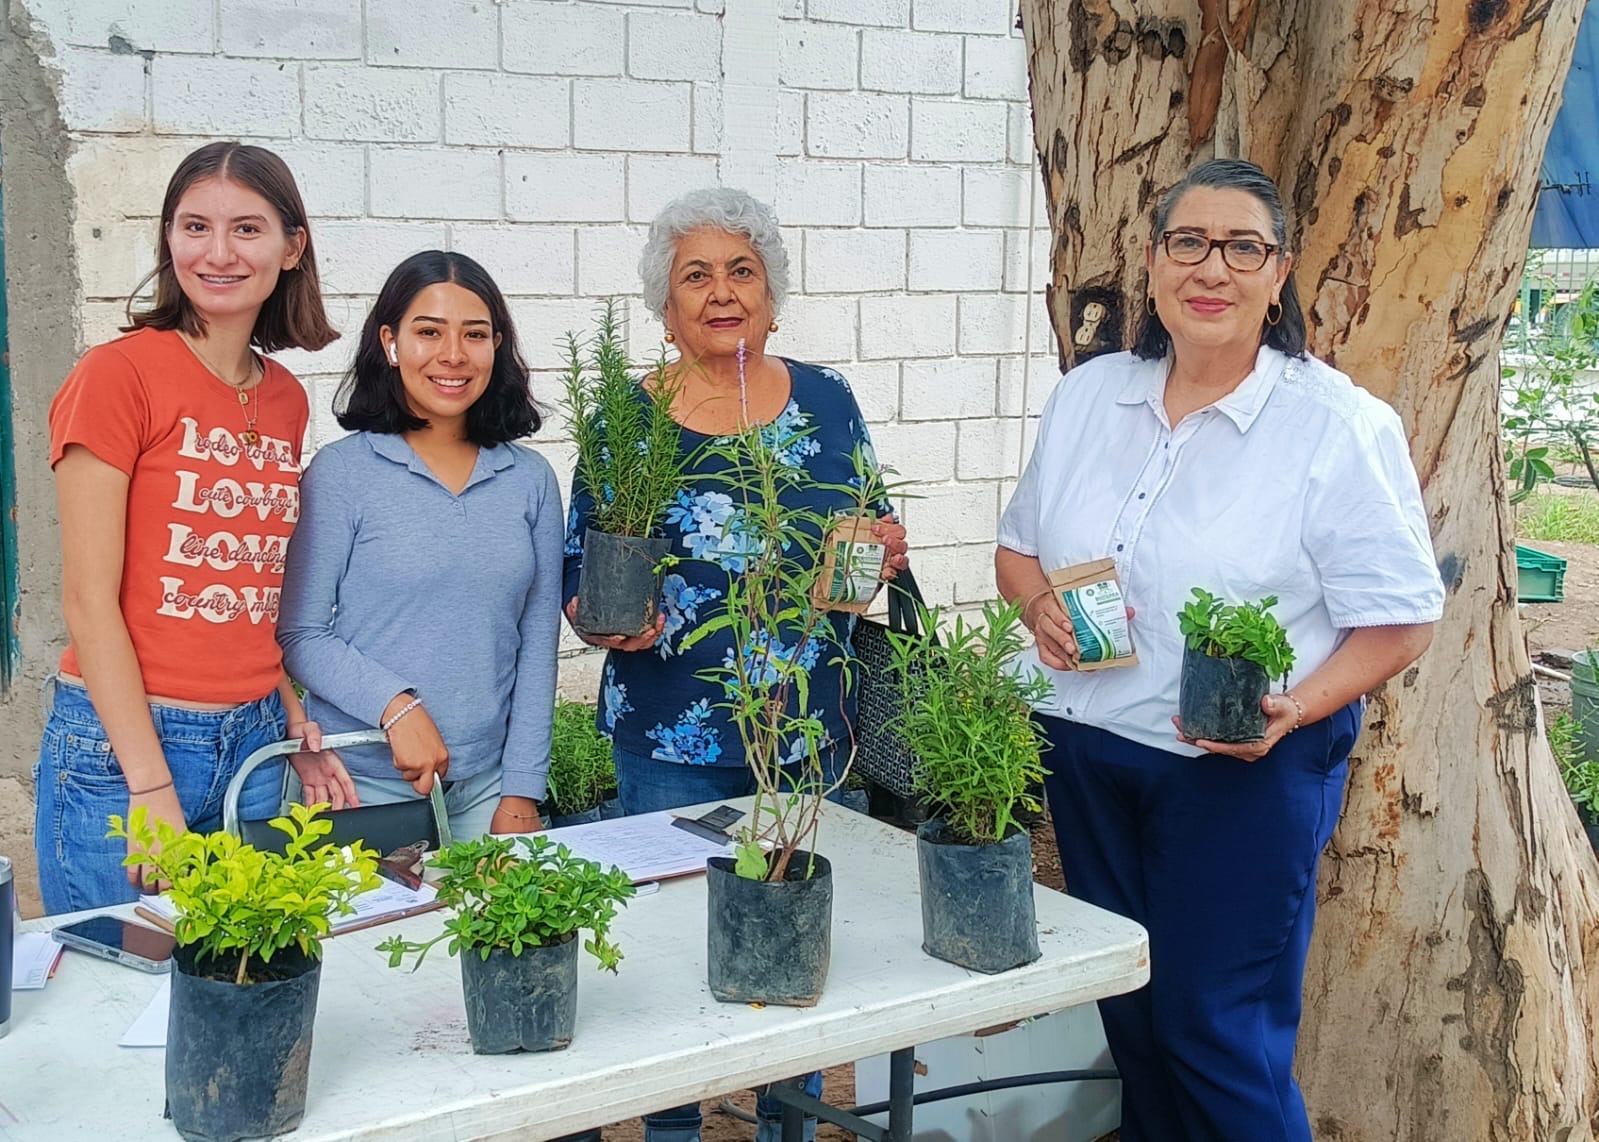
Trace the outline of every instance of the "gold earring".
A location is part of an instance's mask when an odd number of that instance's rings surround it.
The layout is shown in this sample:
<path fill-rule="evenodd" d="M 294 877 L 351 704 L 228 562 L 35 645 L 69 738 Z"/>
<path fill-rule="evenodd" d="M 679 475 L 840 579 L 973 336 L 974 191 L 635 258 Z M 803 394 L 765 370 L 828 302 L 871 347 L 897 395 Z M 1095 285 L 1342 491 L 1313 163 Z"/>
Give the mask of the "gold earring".
<path fill-rule="evenodd" d="M 676 337 L 671 331 L 667 331 L 664 335 L 664 339 L 666 343 L 671 344 L 675 343 Z"/>
<path fill-rule="evenodd" d="M 774 333 L 778 331 L 779 327 L 778 323 L 774 319 L 769 325 L 769 331 Z"/>
<path fill-rule="evenodd" d="M 1280 302 L 1274 301 L 1267 307 L 1266 316 L 1266 321 L 1269 326 L 1275 326 L 1279 324 L 1283 316 L 1283 309 Z M 1274 318 L 1272 311 L 1275 307 L 1276 313 Z"/>
<path fill-rule="evenodd" d="M 1152 295 L 1146 295 L 1146 309 L 1149 316 L 1157 316 L 1157 307 L 1155 299 Z"/>

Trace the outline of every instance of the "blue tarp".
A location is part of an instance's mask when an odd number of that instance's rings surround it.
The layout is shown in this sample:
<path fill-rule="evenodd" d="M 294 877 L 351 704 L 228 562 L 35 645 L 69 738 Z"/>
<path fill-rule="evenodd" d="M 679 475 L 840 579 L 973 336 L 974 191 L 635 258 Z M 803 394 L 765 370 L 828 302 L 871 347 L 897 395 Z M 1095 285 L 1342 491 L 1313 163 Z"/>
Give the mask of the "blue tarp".
<path fill-rule="evenodd" d="M 1571 68 L 1563 90 L 1563 102 L 1552 128 L 1543 162 L 1540 193 L 1533 222 L 1530 244 L 1531 248 L 1599 248 L 1599 3 L 1588 3 L 1583 16 Z"/>

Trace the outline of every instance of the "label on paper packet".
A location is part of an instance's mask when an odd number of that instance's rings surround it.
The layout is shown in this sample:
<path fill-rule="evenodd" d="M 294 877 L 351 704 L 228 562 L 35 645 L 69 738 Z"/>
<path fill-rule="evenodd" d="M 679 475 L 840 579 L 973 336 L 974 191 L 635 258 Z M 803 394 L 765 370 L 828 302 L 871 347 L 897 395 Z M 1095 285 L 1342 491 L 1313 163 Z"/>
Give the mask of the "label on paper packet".
<path fill-rule="evenodd" d="M 869 516 L 849 516 L 834 519 L 827 533 L 822 552 L 822 567 L 813 585 L 811 600 L 821 609 L 865 613 L 882 585 L 881 574 L 886 547 L 874 537 L 871 530 L 875 520 Z"/>
<path fill-rule="evenodd" d="M 1113 559 L 1104 558 L 1056 570 L 1048 575 L 1048 580 L 1071 623 L 1080 654 L 1078 669 L 1084 671 L 1136 665 L 1137 658 L 1132 644 L 1125 603 Z"/>

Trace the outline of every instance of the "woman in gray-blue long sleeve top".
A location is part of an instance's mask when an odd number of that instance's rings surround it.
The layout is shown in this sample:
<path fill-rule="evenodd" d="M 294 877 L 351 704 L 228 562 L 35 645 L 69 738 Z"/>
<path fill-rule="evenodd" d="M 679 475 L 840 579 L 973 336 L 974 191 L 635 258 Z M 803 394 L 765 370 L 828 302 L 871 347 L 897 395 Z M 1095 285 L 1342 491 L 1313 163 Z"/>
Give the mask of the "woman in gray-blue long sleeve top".
<path fill-rule="evenodd" d="M 346 750 L 343 756 L 364 805 L 425 795 L 442 779 L 453 832 L 458 837 L 541 828 L 536 803 L 545 793 L 556 677 L 561 583 L 563 509 L 554 472 L 544 457 L 516 442 L 541 424 L 508 310 L 498 287 L 478 263 L 461 254 L 427 251 L 406 259 L 390 274 L 365 325 L 352 368 L 335 401 L 340 425 L 358 431 L 319 450 L 301 480 L 301 517 L 287 560 L 278 631 L 289 674 L 309 690 L 305 700 L 326 733 L 381 726 L 389 731 L 389 745 Z"/>

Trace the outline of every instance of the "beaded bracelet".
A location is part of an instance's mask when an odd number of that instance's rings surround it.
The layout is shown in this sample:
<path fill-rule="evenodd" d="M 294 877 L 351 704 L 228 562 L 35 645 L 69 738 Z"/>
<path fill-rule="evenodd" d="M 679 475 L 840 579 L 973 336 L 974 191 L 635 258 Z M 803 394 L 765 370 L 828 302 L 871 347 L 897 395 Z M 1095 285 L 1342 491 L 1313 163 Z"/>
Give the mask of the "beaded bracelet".
<path fill-rule="evenodd" d="M 1304 707 L 1298 698 L 1290 691 L 1284 691 L 1283 696 L 1287 698 L 1294 704 L 1296 711 L 1296 720 L 1286 733 L 1291 733 L 1300 728 L 1304 717 Z"/>
<path fill-rule="evenodd" d="M 416 708 L 422 705 L 421 697 L 415 697 L 389 719 L 381 724 L 380 729 L 386 733 L 404 717 Z"/>

